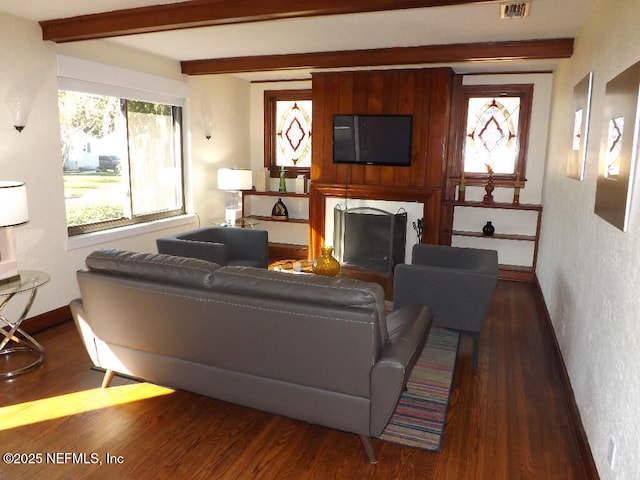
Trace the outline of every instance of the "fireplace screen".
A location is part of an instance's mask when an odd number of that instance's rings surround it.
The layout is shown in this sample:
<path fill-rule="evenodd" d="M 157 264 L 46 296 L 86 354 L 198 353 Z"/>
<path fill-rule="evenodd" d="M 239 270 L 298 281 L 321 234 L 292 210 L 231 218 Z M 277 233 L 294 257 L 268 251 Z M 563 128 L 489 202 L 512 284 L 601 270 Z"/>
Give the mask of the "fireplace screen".
<path fill-rule="evenodd" d="M 407 213 L 403 211 L 394 214 L 380 209 L 365 207 L 353 208 L 344 210 L 338 206 L 334 210 L 334 246 L 336 258 L 344 265 L 384 272 L 392 272 L 396 264 L 404 262 L 405 254 L 407 219 Z"/>

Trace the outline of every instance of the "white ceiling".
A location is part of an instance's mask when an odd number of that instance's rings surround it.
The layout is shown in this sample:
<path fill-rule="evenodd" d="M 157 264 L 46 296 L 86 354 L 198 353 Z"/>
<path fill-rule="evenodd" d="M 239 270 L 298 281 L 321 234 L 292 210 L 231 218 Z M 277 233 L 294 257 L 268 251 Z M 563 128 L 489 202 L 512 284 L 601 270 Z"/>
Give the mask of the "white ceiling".
<path fill-rule="evenodd" d="M 598 0 L 531 0 L 530 16 L 524 19 L 499 20 L 500 2 L 367 13 L 291 19 L 209 27 L 125 36 L 106 40 L 179 61 L 245 56 L 428 45 L 541 39 L 573 37 Z M 0 0 L 0 11 L 37 21 L 160 4 L 179 3 L 184 0 Z M 478 64 L 452 65 L 458 72 L 489 71 L 509 71 L 553 69 L 556 62 L 552 60 L 512 61 L 507 64 L 482 62 Z M 304 78 L 309 72 L 294 72 L 240 74 L 247 79 Z"/>

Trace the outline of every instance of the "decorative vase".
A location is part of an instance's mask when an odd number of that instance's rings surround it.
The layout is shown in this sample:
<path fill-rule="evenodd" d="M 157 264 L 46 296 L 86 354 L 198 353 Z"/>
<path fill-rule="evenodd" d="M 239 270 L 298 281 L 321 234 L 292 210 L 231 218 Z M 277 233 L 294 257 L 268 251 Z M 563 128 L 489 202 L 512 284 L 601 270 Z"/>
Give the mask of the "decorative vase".
<path fill-rule="evenodd" d="M 271 216 L 272 220 L 276 220 L 285 221 L 289 219 L 288 211 L 287 207 L 280 198 L 276 203 L 272 209 L 272 214 Z"/>
<path fill-rule="evenodd" d="M 464 172 L 462 172 L 462 174 L 460 178 L 458 190 L 458 202 L 465 202 L 466 180 L 464 176 Z"/>
<path fill-rule="evenodd" d="M 495 187 L 494 186 L 493 181 L 493 177 L 492 173 L 490 173 L 488 179 L 488 181 L 484 188 L 486 193 L 483 199 L 484 204 L 485 203 L 493 203 L 494 199 L 492 193 Z"/>
<path fill-rule="evenodd" d="M 495 230 L 494 226 L 493 226 L 491 221 L 487 221 L 482 230 L 484 236 L 491 236 L 494 234 Z"/>
<path fill-rule="evenodd" d="M 285 165 L 281 166 L 280 174 L 279 187 L 279 192 L 287 192 L 286 185 L 285 170 L 284 166 Z"/>
<path fill-rule="evenodd" d="M 312 271 L 316 274 L 327 276 L 334 276 L 338 274 L 340 270 L 340 263 L 332 256 L 333 247 L 329 246 L 321 246 L 321 254 L 313 263 Z"/>

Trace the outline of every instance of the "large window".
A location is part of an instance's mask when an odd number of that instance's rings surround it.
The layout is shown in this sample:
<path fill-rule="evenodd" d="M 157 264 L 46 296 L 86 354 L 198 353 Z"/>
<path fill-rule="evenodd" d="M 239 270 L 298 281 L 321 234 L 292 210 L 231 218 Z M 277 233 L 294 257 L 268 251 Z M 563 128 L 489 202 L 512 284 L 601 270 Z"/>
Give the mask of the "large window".
<path fill-rule="evenodd" d="M 183 189 L 182 133 L 181 128 L 182 108 L 178 106 L 68 90 L 59 90 L 59 110 L 67 224 L 70 236 L 179 215 L 185 213 Z"/>
<path fill-rule="evenodd" d="M 457 128 L 460 164 L 459 169 L 464 172 L 466 181 L 470 184 L 479 184 L 485 181 L 489 171 L 493 172 L 494 178 L 498 184 L 509 184 L 526 177 L 526 156 L 533 89 L 532 85 L 475 85 L 461 87 L 459 124 Z"/>
<path fill-rule="evenodd" d="M 283 166 L 288 177 L 294 177 L 299 174 L 308 174 L 311 166 L 312 116 L 311 90 L 288 90 L 286 91 L 265 91 L 265 167 L 269 168 L 272 176 L 278 176 Z"/>

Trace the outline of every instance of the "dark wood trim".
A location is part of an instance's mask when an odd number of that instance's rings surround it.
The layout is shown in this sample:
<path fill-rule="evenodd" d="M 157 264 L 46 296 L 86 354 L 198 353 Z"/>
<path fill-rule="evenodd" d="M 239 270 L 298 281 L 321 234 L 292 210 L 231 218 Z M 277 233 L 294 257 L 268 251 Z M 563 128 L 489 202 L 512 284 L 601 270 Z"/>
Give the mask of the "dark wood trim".
<path fill-rule="evenodd" d="M 536 59 L 569 58 L 573 53 L 573 38 L 561 38 L 557 39 L 438 45 L 329 52 L 320 52 L 278 55 L 252 56 L 186 61 L 181 62 L 182 74 L 197 75 L 298 69 L 305 68 L 341 68 L 345 67 L 424 64 L 520 59 Z"/>
<path fill-rule="evenodd" d="M 525 75 L 553 75 L 555 71 L 551 70 L 524 70 L 520 71 L 514 70 L 508 70 L 504 71 L 492 71 L 490 75 L 516 75 L 520 76 Z M 480 72 L 461 72 L 461 75 L 468 76 L 486 76 L 487 72 L 484 71 Z"/>
<path fill-rule="evenodd" d="M 534 275 L 534 289 L 537 303 L 541 312 L 542 322 L 547 338 L 547 343 L 553 355 L 554 359 L 553 363 L 556 367 L 557 375 L 562 386 L 564 399 L 570 426 L 572 430 L 575 442 L 580 454 L 585 473 L 585 479 L 590 480 L 599 480 L 600 477 L 592 454 L 588 439 L 581 418 L 580 412 L 576 402 L 570 379 L 555 332 L 550 315 L 537 276 Z"/>
<path fill-rule="evenodd" d="M 308 245 L 303 245 L 283 243 L 269 242 L 269 257 L 270 261 L 282 259 L 297 259 L 299 260 L 308 258 Z"/>
<path fill-rule="evenodd" d="M 295 1 L 271 0 L 236 0 L 232 1 L 210 0 L 208 1 L 195 1 L 126 9 L 66 18 L 46 20 L 40 22 L 44 40 L 49 40 L 57 43 L 181 29 L 283 19 L 404 9 L 487 3 L 493 3 L 488 0 L 351 0 L 347 2 L 340 0 L 299 0 Z"/>
<path fill-rule="evenodd" d="M 499 279 L 513 281 L 531 283 L 535 275 L 531 268 L 527 267 L 523 267 L 510 265 L 499 265 Z"/>
<path fill-rule="evenodd" d="M 24 321 L 21 327 L 24 331 L 31 334 L 59 324 L 63 323 L 72 319 L 71 311 L 68 305 L 58 308 L 27 319 Z"/>

